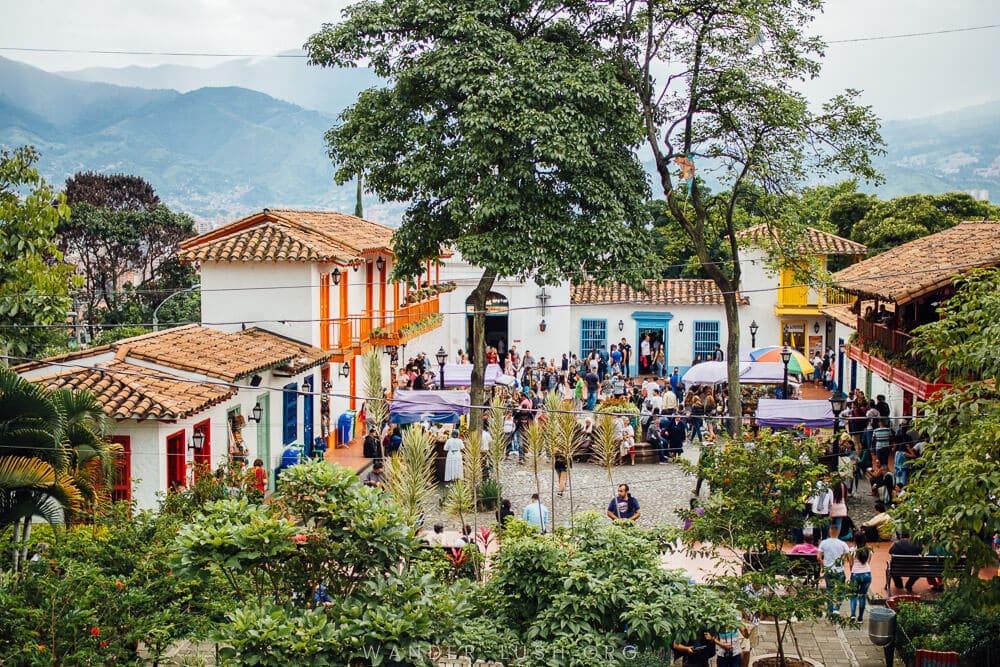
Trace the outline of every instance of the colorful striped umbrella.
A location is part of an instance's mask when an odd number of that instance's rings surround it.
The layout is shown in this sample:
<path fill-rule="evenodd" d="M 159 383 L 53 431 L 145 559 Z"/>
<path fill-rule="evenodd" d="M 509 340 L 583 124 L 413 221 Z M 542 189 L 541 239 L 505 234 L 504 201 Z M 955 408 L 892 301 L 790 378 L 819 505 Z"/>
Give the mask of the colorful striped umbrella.
<path fill-rule="evenodd" d="M 794 374 L 808 376 L 814 374 L 814 367 L 806 357 L 796 350 L 792 349 L 792 354 L 788 364 L 788 372 Z M 755 362 L 771 362 L 782 363 L 781 354 L 783 348 L 778 346 L 770 346 L 755 349 L 750 352 L 750 358 Z"/>

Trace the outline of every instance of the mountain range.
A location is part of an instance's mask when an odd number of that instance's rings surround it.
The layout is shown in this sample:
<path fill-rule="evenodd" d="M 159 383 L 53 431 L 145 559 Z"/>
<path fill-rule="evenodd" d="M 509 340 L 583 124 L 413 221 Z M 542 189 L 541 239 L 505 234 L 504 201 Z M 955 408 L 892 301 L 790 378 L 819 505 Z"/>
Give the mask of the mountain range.
<path fill-rule="evenodd" d="M 137 174 L 147 179 L 171 209 L 187 212 L 208 224 L 225 222 L 267 206 L 354 211 L 354 184 L 334 185 L 333 168 L 326 154 L 324 135 L 360 91 L 380 82 L 370 70 L 308 68 L 300 53 L 290 52 L 282 58 L 234 60 L 209 68 L 181 66 L 95 68 L 55 74 L 0 57 L 0 147 L 33 144 L 42 152 L 41 171 L 56 186 L 78 171 Z M 886 184 L 870 190 L 883 197 L 960 190 L 1000 192 L 1000 101 L 929 117 L 885 122 L 882 129 L 888 153 L 876 163 L 886 176 Z M 402 206 L 365 200 L 365 216 L 392 225 L 398 221 Z"/>

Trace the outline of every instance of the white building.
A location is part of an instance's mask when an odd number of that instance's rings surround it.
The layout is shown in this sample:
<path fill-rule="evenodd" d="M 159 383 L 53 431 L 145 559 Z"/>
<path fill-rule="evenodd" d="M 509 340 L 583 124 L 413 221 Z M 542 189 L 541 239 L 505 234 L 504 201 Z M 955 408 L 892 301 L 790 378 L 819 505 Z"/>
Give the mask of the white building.
<path fill-rule="evenodd" d="M 316 434 L 315 418 L 321 407 L 317 369 L 328 360 L 330 353 L 256 328 L 231 334 L 195 324 L 121 340 L 109 345 L 20 365 L 13 369 L 26 379 L 54 388 L 88 390 L 95 395 L 114 422 L 111 438 L 123 451 L 112 492 L 116 500 L 132 499 L 142 508 L 155 507 L 157 496 L 176 484 L 189 485 L 193 463 L 201 463 L 213 470 L 244 446 L 249 463 L 260 457 L 269 473 L 278 466 L 284 446 L 309 442 Z M 273 488 L 274 476 L 269 474 L 269 488 Z"/>

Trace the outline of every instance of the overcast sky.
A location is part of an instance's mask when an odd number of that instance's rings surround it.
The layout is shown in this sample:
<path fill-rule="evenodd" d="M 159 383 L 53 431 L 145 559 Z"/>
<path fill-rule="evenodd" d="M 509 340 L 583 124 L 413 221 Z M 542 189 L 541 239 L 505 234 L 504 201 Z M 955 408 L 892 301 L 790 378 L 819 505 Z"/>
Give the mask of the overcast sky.
<path fill-rule="evenodd" d="M 325 22 L 335 22 L 346 0 L 139 0 L 0 0 L 0 46 L 45 49 L 177 51 L 243 53 L 274 53 L 297 48 Z M 821 79 L 808 85 L 808 93 L 819 100 L 849 86 L 865 90 L 864 98 L 883 119 L 914 117 L 1000 99 L 1000 28 L 953 34 L 829 45 Z M 815 22 L 816 31 L 829 41 L 834 40 L 1000 24 L 1000 1 L 991 0 L 828 0 L 826 12 Z M 72 53 L 50 54 L 0 50 L 0 55 L 53 71 L 96 66 L 154 65 L 168 62 L 206 67 L 220 62 L 221 58 L 205 58 Z"/>

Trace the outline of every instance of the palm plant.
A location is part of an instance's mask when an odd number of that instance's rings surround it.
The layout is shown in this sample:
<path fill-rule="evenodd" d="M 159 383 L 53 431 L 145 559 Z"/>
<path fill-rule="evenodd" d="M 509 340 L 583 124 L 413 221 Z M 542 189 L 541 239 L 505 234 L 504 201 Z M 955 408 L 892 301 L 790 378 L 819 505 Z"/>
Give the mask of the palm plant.
<path fill-rule="evenodd" d="M 384 399 L 385 391 L 382 375 L 382 366 L 379 354 L 373 349 L 364 355 L 362 359 L 362 365 L 364 372 L 364 389 L 368 398 L 365 403 L 366 422 L 370 426 L 381 427 L 388 418 L 388 405 Z"/>
<path fill-rule="evenodd" d="M 553 490 L 555 486 L 555 456 L 563 456 L 566 462 L 569 479 L 570 519 L 572 529 L 574 508 L 572 477 L 572 463 L 574 459 L 582 450 L 584 443 L 583 434 L 577 425 L 575 415 L 567 409 L 566 403 L 554 392 L 550 392 L 546 398 L 545 406 L 547 414 L 546 424 L 547 438 L 551 448 L 553 477 Z"/>
<path fill-rule="evenodd" d="M 433 471 L 435 454 L 433 441 L 428 433 L 418 428 L 410 428 L 403 431 L 401 447 L 394 456 L 385 461 L 385 488 L 414 524 L 418 522 L 435 490 Z"/>
<path fill-rule="evenodd" d="M 105 419 L 101 406 L 90 393 L 65 390 L 49 391 L 43 385 L 29 382 L 8 369 L 0 369 L 0 452 L 5 452 L 0 458 L 0 530 L 13 525 L 13 566 L 15 570 L 26 555 L 26 545 L 20 546 L 30 538 L 32 517 L 40 516 L 57 529 L 63 525 L 67 517 L 82 511 L 88 502 L 96 502 L 101 483 L 107 480 L 111 454 L 110 446 L 102 439 Z"/>
<path fill-rule="evenodd" d="M 546 432 L 537 419 L 530 421 L 522 436 L 523 437 L 527 453 L 532 457 L 532 468 L 536 485 L 536 491 L 541 497 L 541 490 L 539 474 L 543 455 L 546 453 Z"/>
<path fill-rule="evenodd" d="M 609 414 L 597 414 L 597 422 L 594 428 L 593 437 L 593 460 L 606 469 L 609 483 L 612 488 L 612 497 L 615 493 L 615 488 L 612 476 L 612 471 L 617 461 L 620 444 L 615 436 L 614 421 L 615 417 Z"/>

